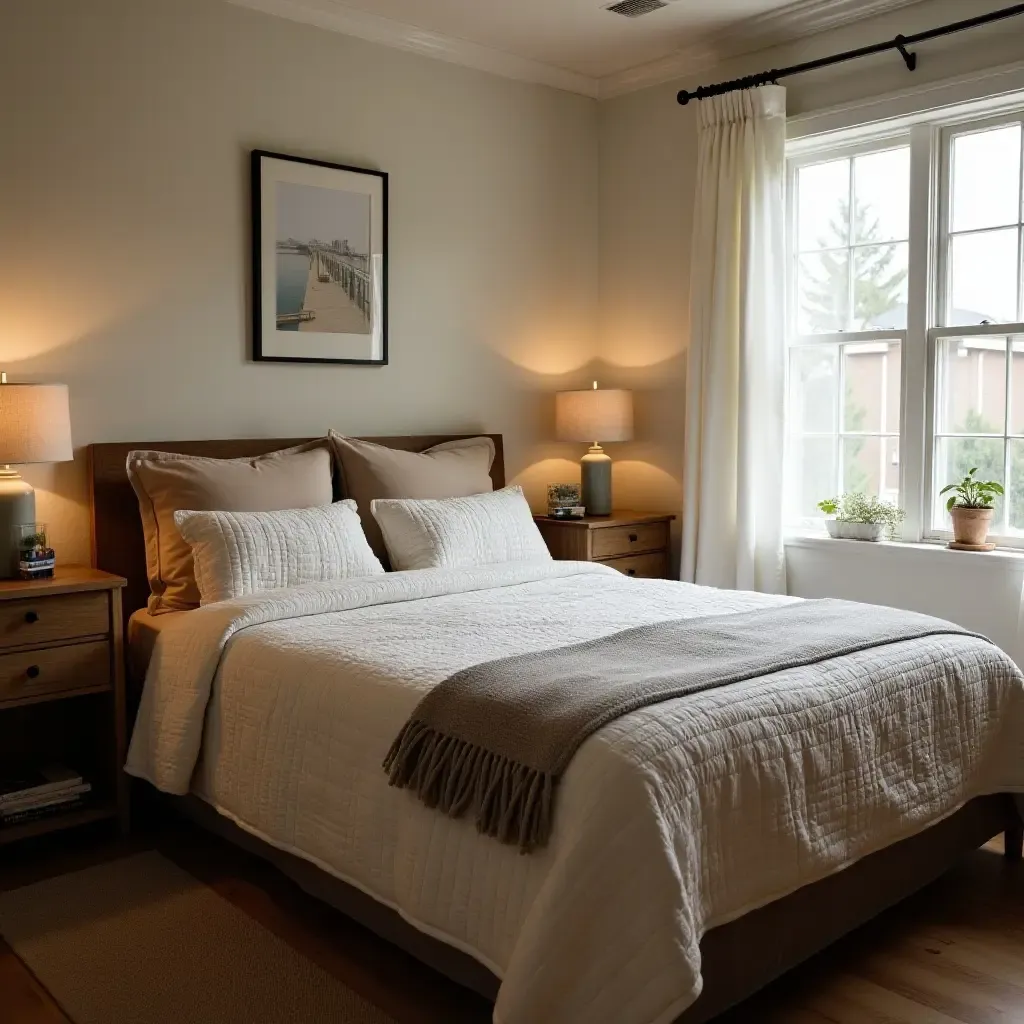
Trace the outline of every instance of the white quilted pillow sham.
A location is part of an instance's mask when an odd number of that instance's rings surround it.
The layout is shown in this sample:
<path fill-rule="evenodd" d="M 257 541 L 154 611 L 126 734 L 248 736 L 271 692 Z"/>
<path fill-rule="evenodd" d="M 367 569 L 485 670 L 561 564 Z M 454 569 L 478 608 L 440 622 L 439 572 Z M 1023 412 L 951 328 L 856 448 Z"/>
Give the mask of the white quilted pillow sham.
<path fill-rule="evenodd" d="M 521 488 L 514 485 L 497 491 L 464 497 L 441 499 L 377 499 L 371 502 L 371 510 L 381 529 L 393 569 L 401 570 L 439 567 L 464 568 L 509 561 L 551 561 L 551 556 L 535 523 Z"/>
<path fill-rule="evenodd" d="M 343 500 L 327 506 L 267 512 L 175 511 L 175 523 L 192 550 L 196 580 L 203 605 L 260 591 L 284 588 L 309 583 L 381 574 L 385 571 L 365 538 L 354 500 Z"/>

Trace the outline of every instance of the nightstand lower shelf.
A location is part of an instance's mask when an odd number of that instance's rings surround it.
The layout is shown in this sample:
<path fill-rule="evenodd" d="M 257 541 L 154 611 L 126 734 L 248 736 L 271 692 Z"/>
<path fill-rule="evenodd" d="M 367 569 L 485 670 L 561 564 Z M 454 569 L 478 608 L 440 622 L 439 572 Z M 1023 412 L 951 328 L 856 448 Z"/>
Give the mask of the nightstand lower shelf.
<path fill-rule="evenodd" d="M 0 846 L 10 843 L 51 833 L 107 820 L 118 818 L 118 809 L 114 800 L 98 802 L 88 806 L 23 823 L 0 827 Z"/>

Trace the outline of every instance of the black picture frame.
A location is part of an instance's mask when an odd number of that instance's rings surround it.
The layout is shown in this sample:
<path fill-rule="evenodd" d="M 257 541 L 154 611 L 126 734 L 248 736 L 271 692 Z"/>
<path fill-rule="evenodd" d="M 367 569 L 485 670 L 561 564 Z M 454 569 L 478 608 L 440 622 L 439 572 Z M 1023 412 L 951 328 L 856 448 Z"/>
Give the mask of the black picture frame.
<path fill-rule="evenodd" d="M 252 355 L 253 361 L 384 366 L 388 364 L 388 173 L 383 171 L 256 149 L 250 155 L 252 254 Z M 298 333 L 306 311 L 304 298 L 302 309 L 294 315 L 299 318 L 294 331 L 281 331 L 276 289 L 277 259 L 273 269 L 273 307 L 268 300 L 268 252 L 277 252 L 278 240 L 264 238 L 266 223 L 265 211 L 271 203 L 267 191 L 283 179 L 272 172 L 287 174 L 292 164 L 314 169 L 310 174 L 327 181 L 324 171 L 338 172 L 338 192 L 348 192 L 341 185 L 355 176 L 366 179 L 370 205 L 369 237 L 365 275 L 352 267 L 347 268 L 359 277 L 361 301 L 370 305 L 365 355 L 352 353 L 363 343 L 359 333 L 308 333 L 305 342 L 294 343 L 295 352 L 288 351 L 280 335 Z M 362 257 L 323 247 L 324 258 L 336 267 L 341 258 L 350 260 Z M 331 354 L 332 343 L 338 346 L 340 355 Z M 272 331 L 264 319 L 274 316 Z M 316 187 L 318 191 L 326 187 L 318 179 Z"/>

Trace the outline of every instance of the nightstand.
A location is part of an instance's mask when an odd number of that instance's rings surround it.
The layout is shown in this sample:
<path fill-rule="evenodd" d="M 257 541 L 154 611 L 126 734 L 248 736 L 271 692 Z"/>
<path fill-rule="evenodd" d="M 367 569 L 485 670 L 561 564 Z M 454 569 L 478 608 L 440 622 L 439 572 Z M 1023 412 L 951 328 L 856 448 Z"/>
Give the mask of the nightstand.
<path fill-rule="evenodd" d="M 597 561 L 637 578 L 667 578 L 669 573 L 670 524 L 675 515 L 621 510 L 607 516 L 578 519 L 556 519 L 546 516 L 535 516 L 535 521 L 553 557 L 560 560 Z"/>
<path fill-rule="evenodd" d="M 125 697 L 121 594 L 125 579 L 84 566 L 58 567 L 54 578 L 34 581 L 0 580 L 0 751 L 0 775 L 14 766 L 59 763 L 73 769 L 93 786 L 81 805 L 71 810 L 0 827 L 0 845 L 54 831 L 108 819 L 117 821 L 123 834 L 128 829 L 128 785 L 123 769 L 126 751 Z"/>

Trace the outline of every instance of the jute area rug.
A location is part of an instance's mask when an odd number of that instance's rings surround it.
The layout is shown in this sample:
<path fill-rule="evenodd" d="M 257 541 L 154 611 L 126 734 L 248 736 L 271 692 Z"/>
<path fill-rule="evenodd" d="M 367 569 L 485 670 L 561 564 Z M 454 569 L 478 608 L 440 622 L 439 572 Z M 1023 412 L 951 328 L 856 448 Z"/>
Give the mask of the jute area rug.
<path fill-rule="evenodd" d="M 396 1024 L 392 1019 L 180 868 L 153 851 L 115 861 L 0 894 L 0 934 L 76 1024 Z"/>

